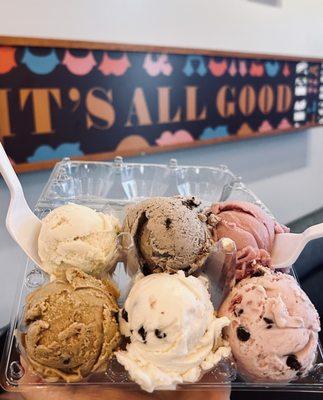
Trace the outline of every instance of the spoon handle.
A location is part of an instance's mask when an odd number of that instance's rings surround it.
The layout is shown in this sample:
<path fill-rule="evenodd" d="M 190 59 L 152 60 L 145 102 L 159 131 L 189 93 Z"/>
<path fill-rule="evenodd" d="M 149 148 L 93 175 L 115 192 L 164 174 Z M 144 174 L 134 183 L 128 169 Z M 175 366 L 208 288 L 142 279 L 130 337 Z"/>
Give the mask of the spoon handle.
<path fill-rule="evenodd" d="M 22 193 L 22 187 L 18 178 L 5 151 L 1 143 L 0 144 L 0 171 L 10 191 L 10 193 L 12 198 L 19 194 L 21 195 Z"/>
<path fill-rule="evenodd" d="M 310 241 L 318 238 L 323 237 L 323 223 L 321 223 L 312 226 L 308 228 L 303 232 L 303 236 L 305 237 L 306 243 Z"/>

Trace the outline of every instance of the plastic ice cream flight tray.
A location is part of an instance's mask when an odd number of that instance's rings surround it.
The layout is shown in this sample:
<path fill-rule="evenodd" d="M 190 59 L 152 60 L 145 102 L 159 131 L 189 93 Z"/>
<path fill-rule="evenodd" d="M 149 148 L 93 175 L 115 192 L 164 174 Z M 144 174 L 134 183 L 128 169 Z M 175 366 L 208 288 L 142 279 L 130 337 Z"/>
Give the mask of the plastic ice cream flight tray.
<path fill-rule="evenodd" d="M 83 162 L 64 159 L 56 165 L 34 209 L 35 214 L 42 219 L 48 212 L 65 203 L 72 202 L 88 206 L 100 211 L 109 208 L 122 222 L 125 207 L 129 204 L 154 196 L 193 195 L 199 197 L 203 204 L 208 205 L 216 201 L 233 200 L 242 200 L 255 203 L 268 213 L 271 213 L 262 202 L 225 166 L 211 167 L 187 166 L 179 166 L 173 158 L 168 165 L 125 163 L 118 157 L 112 162 Z M 65 383 L 50 383 L 26 379 L 25 369 L 21 362 L 16 334 L 22 322 L 23 307 L 27 295 L 48 281 L 48 277 L 28 259 L 25 268 L 21 266 L 16 301 L 12 314 L 10 328 L 6 343 L 1 369 L 1 384 L 9 391 L 19 391 L 27 389 L 38 388 L 63 387 Z M 259 382 L 255 383 L 245 382 L 236 371 L 232 362 L 222 361 L 216 368 L 205 374 L 199 382 L 179 385 L 176 390 L 213 390 L 230 386 L 234 390 L 257 390 L 323 392 L 323 359 L 322 350 L 319 345 L 316 364 L 310 375 L 305 378 L 287 384 L 265 383 Z M 110 389 L 138 390 L 138 386 L 129 379 L 125 370 L 113 359 L 105 373 L 94 374 L 81 383 L 68 384 L 74 386 Z M 124 271 L 124 266 L 119 263 L 113 277 L 121 290 L 120 307 L 129 287 L 130 278 Z M 214 300 L 214 308 L 220 305 Z"/>

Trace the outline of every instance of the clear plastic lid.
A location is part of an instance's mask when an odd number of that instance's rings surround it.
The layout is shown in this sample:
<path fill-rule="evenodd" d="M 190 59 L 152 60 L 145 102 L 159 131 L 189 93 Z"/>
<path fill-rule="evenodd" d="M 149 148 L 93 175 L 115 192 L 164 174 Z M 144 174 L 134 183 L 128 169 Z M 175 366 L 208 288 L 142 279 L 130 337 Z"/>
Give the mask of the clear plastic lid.
<path fill-rule="evenodd" d="M 35 214 L 42 219 L 48 212 L 61 205 L 70 202 L 86 205 L 100 211 L 108 210 L 114 214 L 122 221 L 124 217 L 124 210 L 127 205 L 152 196 L 193 195 L 200 198 L 203 205 L 207 206 L 214 202 L 228 200 L 243 200 L 255 203 L 274 218 L 264 204 L 225 166 L 213 167 L 181 166 L 173 159 L 166 165 L 124 163 L 121 157 L 117 157 L 114 162 L 82 162 L 65 159 L 56 165 L 36 205 Z M 8 391 L 18 391 L 35 388 L 54 388 L 59 391 L 67 385 L 61 382 L 51 383 L 42 381 L 29 374 L 26 365 L 21 360 L 17 338 L 17 333 L 21 328 L 23 309 L 26 297 L 30 292 L 48 282 L 48 276 L 28 259 L 26 266 L 21 266 L 17 294 L 1 367 L 1 384 Z M 287 384 L 262 382 L 252 383 L 244 381 L 237 373 L 233 359 L 221 361 L 217 367 L 205 374 L 199 382 L 178 385 L 178 390 L 212 390 L 230 387 L 234 390 L 311 391 L 323 391 L 323 360 L 321 348 L 319 345 L 317 360 L 312 373 L 305 378 Z M 219 306 L 221 300 L 228 290 L 231 280 L 232 265 L 235 259 L 233 249 L 220 242 L 206 264 L 205 271 L 211 283 L 210 291 L 215 309 Z M 138 386 L 131 381 L 122 366 L 113 358 L 106 373 L 94 374 L 81 382 L 69 385 L 87 390 L 96 387 L 102 390 L 118 389 L 137 390 Z M 128 292 L 133 274 L 125 269 L 123 262 L 119 262 L 113 277 L 121 290 L 120 307 Z M 123 238 L 123 246 L 127 248 L 127 238 Z M 125 251 L 126 257 L 132 254 Z"/>

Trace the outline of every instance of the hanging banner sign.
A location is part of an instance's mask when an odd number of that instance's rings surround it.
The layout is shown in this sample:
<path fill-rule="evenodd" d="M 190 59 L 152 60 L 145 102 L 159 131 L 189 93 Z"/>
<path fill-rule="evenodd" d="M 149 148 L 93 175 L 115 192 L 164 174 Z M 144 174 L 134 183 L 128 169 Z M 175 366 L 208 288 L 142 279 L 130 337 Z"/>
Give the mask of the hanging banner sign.
<path fill-rule="evenodd" d="M 315 126 L 323 123 L 323 65 L 319 59 L 302 59 L 294 57 L 273 56 L 142 46 L 32 39 L 0 38 L 0 134 L 1 140 L 18 171 L 46 168 L 65 156 L 95 160 L 112 158 L 118 155 L 134 155 L 204 145 L 219 142 L 256 137 L 298 130 L 306 126 Z"/>

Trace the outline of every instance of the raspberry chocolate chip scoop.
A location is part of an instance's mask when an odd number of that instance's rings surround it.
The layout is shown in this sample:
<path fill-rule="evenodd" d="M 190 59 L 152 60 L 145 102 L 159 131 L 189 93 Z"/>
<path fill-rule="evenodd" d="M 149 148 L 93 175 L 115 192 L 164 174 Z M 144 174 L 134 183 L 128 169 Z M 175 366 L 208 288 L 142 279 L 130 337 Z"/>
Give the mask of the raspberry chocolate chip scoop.
<path fill-rule="evenodd" d="M 230 327 L 225 328 L 225 337 L 229 342 L 240 373 L 245 378 L 250 381 L 275 382 L 287 382 L 307 375 L 315 362 L 318 342 L 318 333 L 320 329 L 320 324 L 318 314 L 313 305 L 292 276 L 278 272 L 276 273 L 267 268 L 258 266 L 258 270 L 263 273 L 243 279 L 235 286 L 220 308 L 219 315 L 228 317 L 231 321 Z"/>

